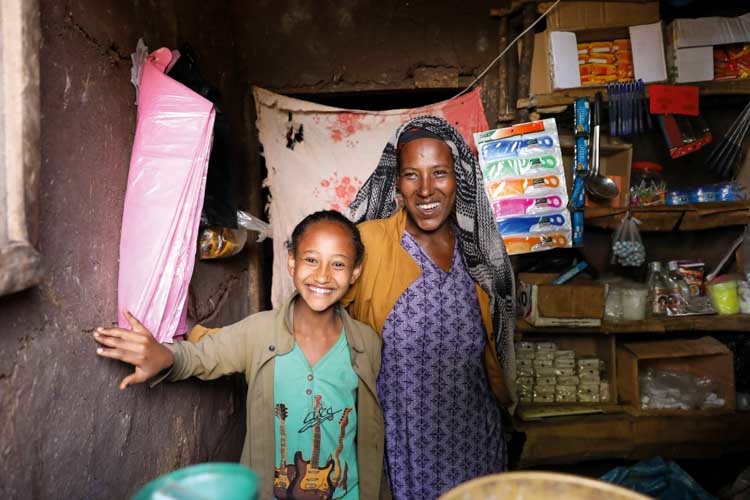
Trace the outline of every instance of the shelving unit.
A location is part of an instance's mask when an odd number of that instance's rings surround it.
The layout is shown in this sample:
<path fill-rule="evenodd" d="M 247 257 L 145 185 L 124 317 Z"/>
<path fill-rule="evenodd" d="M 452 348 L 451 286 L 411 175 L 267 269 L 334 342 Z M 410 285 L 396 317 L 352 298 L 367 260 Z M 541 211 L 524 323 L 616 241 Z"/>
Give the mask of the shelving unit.
<path fill-rule="evenodd" d="M 534 465 L 574 463 L 584 460 L 607 459 L 643 459 L 658 455 L 679 459 L 702 459 L 718 457 L 723 454 L 750 451 L 750 413 L 738 411 L 719 415 L 701 416 L 647 416 L 635 417 L 625 413 L 607 413 L 592 415 L 577 415 L 532 421 L 516 420 L 516 429 L 527 434 L 520 465 L 524 467 Z"/>
<path fill-rule="evenodd" d="M 578 88 L 561 90 L 546 94 L 542 94 L 519 98 L 517 101 L 517 109 L 542 108 L 553 108 L 570 105 L 577 99 L 583 97 L 593 99 L 597 91 L 602 92 L 604 100 L 607 100 L 606 86 L 591 86 Z M 737 95 L 750 94 L 750 79 L 741 79 L 739 80 L 729 80 L 721 81 L 699 82 L 688 85 L 698 86 L 700 90 L 701 95 Z"/>
<path fill-rule="evenodd" d="M 737 314 L 728 316 L 714 315 L 701 315 L 677 317 L 653 318 L 640 321 L 605 322 L 599 327 L 534 327 L 523 321 L 517 321 L 515 330 L 520 334 L 564 334 L 568 335 L 585 334 L 602 334 L 606 335 L 644 333 L 651 333 L 656 334 L 678 332 L 710 332 L 714 331 L 729 332 L 750 333 L 750 314 Z"/>
<path fill-rule="evenodd" d="M 689 231 L 722 227 L 746 225 L 750 223 L 750 199 L 745 201 L 695 204 L 676 206 L 630 207 L 586 207 L 585 212 L 585 221 L 587 225 L 610 230 L 616 229 L 628 212 L 642 222 L 638 228 L 642 231 L 670 231 L 674 230 Z"/>

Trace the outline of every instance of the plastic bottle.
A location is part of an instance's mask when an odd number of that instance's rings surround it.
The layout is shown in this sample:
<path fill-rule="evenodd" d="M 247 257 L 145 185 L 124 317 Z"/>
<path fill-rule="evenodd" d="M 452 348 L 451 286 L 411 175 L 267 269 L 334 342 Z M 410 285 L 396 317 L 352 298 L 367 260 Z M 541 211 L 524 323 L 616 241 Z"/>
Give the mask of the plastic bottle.
<path fill-rule="evenodd" d="M 661 262 L 655 261 L 649 263 L 648 268 L 648 302 L 650 315 L 655 316 L 665 316 L 667 313 L 667 308 L 670 292 L 669 286 L 663 275 Z"/>
<path fill-rule="evenodd" d="M 667 313 L 670 315 L 684 315 L 687 311 L 687 305 L 690 294 L 690 288 L 680 271 L 676 261 L 670 261 L 668 264 L 668 271 L 664 277 L 670 291 L 667 304 Z"/>

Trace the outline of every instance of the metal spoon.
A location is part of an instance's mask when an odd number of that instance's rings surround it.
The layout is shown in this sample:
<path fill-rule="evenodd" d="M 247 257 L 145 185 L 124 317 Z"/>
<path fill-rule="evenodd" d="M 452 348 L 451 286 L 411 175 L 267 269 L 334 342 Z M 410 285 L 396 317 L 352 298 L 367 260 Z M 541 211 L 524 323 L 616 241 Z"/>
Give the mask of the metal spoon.
<path fill-rule="evenodd" d="M 586 191 L 594 197 L 609 199 L 617 197 L 619 193 L 619 189 L 613 180 L 599 173 L 600 155 L 600 119 L 602 96 L 601 92 L 596 92 L 593 114 L 593 133 L 591 159 L 591 170 L 588 176 L 584 179 Z"/>

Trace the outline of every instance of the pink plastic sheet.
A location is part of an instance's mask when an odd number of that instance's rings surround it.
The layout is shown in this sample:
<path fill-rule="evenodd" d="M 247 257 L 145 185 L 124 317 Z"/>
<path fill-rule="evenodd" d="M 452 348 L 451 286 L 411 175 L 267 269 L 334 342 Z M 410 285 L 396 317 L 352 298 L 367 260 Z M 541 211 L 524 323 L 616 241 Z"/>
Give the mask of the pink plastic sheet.
<path fill-rule="evenodd" d="M 159 342 L 171 342 L 174 336 L 184 334 L 186 329 L 188 287 L 195 261 L 198 228 L 203 200 L 215 112 L 212 103 L 163 73 L 173 54 L 165 47 L 150 54 L 144 64 L 139 88 L 137 124 L 132 153 L 122 221 L 118 286 L 119 325 L 124 328 L 130 327 L 122 312 L 126 308 L 147 327 Z"/>

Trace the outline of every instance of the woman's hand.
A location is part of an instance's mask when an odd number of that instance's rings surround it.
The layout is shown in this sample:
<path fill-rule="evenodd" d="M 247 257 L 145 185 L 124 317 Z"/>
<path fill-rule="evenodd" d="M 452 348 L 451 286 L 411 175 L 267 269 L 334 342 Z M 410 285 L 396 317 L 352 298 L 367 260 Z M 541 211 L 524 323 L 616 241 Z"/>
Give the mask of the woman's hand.
<path fill-rule="evenodd" d="M 121 390 L 132 384 L 144 382 L 173 365 L 174 359 L 172 352 L 166 347 L 156 341 L 150 331 L 126 310 L 124 314 L 133 330 L 128 330 L 120 328 L 108 328 L 98 327 L 94 333 L 95 340 L 102 346 L 97 349 L 97 354 L 101 356 L 116 359 L 130 364 L 135 367 L 134 372 L 122 380 L 118 386 Z"/>

